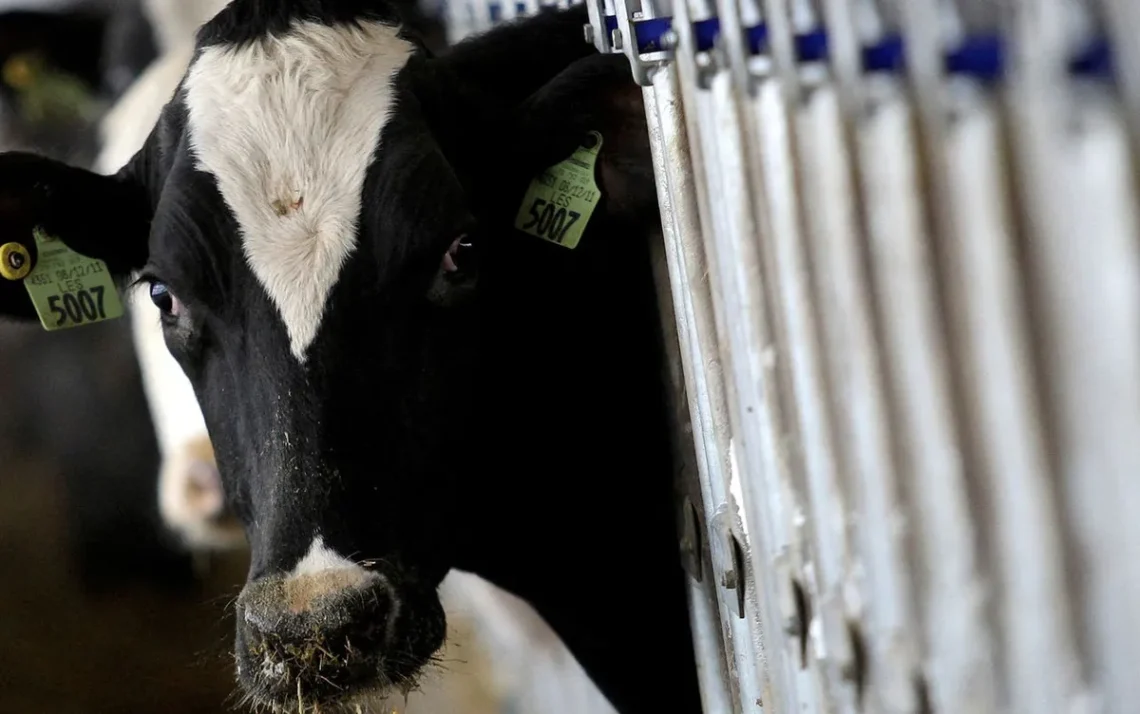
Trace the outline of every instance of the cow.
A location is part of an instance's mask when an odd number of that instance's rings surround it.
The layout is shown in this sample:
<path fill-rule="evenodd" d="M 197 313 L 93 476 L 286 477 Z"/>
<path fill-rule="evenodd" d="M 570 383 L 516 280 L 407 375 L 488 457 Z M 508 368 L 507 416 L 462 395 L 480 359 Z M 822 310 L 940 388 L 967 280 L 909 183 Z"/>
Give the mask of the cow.
<path fill-rule="evenodd" d="M 439 591 L 449 624 L 447 644 L 458 656 L 450 656 L 442 678 L 425 686 L 409 704 L 416 711 L 425 711 L 442 696 L 466 696 L 464 711 L 477 712 L 477 702 L 491 700 L 500 710 L 510 702 L 530 702 L 541 695 L 545 714 L 576 713 L 585 705 L 597 714 L 611 710 L 548 626 L 525 604 L 473 575 L 454 570 L 444 580 Z M 203 418 L 189 382 L 165 346 L 159 312 L 142 290 L 131 295 L 131 327 L 152 416 L 163 454 L 159 477 L 159 507 L 165 524 L 203 563 L 206 552 L 239 550 L 245 544 L 240 524 L 224 503 L 222 487 Z M 179 16 L 151 11 L 167 40 L 165 52 L 124 92 L 115 107 L 104 116 L 99 133 L 103 145 L 93 168 L 99 173 L 112 174 L 141 147 L 192 57 L 194 26 L 178 22 Z M 183 15 L 192 10 L 204 21 L 223 5 L 217 0 L 197 0 L 197 7 L 183 7 Z M 147 0 L 160 6 L 169 0 Z"/>
<path fill-rule="evenodd" d="M 352 706 L 378 691 L 411 687 L 442 644 L 446 622 L 436 588 L 451 568 L 473 572 L 527 600 L 553 628 L 619 711 L 697 712 L 700 706 L 674 522 L 673 474 L 650 252 L 660 226 L 641 95 L 621 57 L 599 54 L 582 39 L 585 9 L 545 10 L 432 56 L 391 6 L 377 0 L 234 0 L 198 31 L 192 63 L 142 148 L 115 175 L 103 175 L 23 151 L 0 154 L 0 230 L 6 240 L 24 240 L 38 228 L 103 263 L 121 282 L 142 284 L 159 310 L 166 344 L 192 385 L 208 428 L 228 503 L 241 522 L 252 553 L 247 582 L 237 600 L 236 675 L 250 703 L 276 710 Z M 538 218 L 535 201 L 520 206 L 530 184 L 591 139 L 598 153 L 596 206 L 573 250 L 514 228 Z M 20 280 L 0 281 L 0 312 L 19 319 L 36 316 Z M 651 667 L 629 667 L 632 659 L 649 657 Z"/>

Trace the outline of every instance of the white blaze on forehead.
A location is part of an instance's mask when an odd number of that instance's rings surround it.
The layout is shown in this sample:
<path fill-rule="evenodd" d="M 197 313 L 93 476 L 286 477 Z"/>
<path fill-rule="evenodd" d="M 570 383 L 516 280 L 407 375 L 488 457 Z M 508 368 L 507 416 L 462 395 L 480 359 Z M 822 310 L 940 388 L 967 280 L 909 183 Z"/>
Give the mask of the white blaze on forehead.
<path fill-rule="evenodd" d="M 223 198 L 239 224 L 244 252 L 251 268 L 279 310 L 290 339 L 292 352 L 301 362 L 319 327 L 326 300 L 355 244 L 364 179 L 392 104 L 391 81 L 409 58 L 414 45 L 396 36 L 397 28 L 376 22 L 331 27 L 311 22 L 296 22 L 286 35 L 262 38 L 241 47 L 214 46 L 204 49 L 185 79 L 189 139 L 200 170 L 213 174 Z"/>

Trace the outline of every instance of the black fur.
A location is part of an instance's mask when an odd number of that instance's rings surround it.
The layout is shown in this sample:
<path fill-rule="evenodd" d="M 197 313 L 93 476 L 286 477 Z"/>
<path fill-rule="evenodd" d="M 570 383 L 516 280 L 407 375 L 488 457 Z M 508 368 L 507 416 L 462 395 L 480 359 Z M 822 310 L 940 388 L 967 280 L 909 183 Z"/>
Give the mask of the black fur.
<path fill-rule="evenodd" d="M 361 665 L 388 681 L 404 679 L 440 645 L 442 612 L 433 590 L 451 567 L 473 571 L 532 602 L 622 713 L 700 711 L 682 571 L 678 558 L 658 316 L 649 260 L 650 241 L 661 239 L 640 92 L 620 57 L 600 57 L 582 38 L 585 10 L 577 7 L 508 24 L 434 58 L 421 54 L 395 81 L 396 105 L 365 183 L 359 243 L 329 297 L 324 320 L 303 366 L 292 356 L 281 318 L 245 262 L 233 220 L 211 177 L 195 170 L 184 135 L 185 109 L 173 101 L 142 151 L 118 177 L 98 177 L 23 155 L 0 155 L 0 224 L 8 235 L 28 235 L 33 224 L 46 224 L 79 251 L 104 258 L 119 273 L 142 268 L 186 305 L 181 317 L 164 319 L 168 345 L 196 387 L 234 511 L 245 525 L 252 549 L 251 584 L 239 606 L 252 613 L 262 606 L 254 596 L 302 558 L 315 533 L 347 557 L 373 559 L 401 604 L 386 660 L 344 644 L 378 642 L 376 602 L 353 612 L 347 602 L 310 617 L 320 637 L 336 632 L 345 642 L 319 642 L 335 659 L 321 674 L 340 686 L 361 684 Z M 569 251 L 517 232 L 511 227 L 527 185 L 542 168 L 568 155 L 591 128 L 604 135 L 597 177 L 604 196 L 578 249 Z M 389 17 L 386 5 L 347 2 L 237 0 L 201 32 L 200 42 L 245 41 L 258 32 L 278 32 L 296 15 L 337 23 L 363 16 Z M 478 284 L 469 299 L 445 308 L 427 299 L 445 249 L 464 232 L 479 252 Z M 259 675 L 270 634 L 240 617 L 237 652 L 241 682 L 253 699 L 294 705 L 288 693 Z M 9 314 L 28 314 L 20 285 L 0 284 L 0 309 Z M 315 643 L 291 640 L 295 652 Z"/>

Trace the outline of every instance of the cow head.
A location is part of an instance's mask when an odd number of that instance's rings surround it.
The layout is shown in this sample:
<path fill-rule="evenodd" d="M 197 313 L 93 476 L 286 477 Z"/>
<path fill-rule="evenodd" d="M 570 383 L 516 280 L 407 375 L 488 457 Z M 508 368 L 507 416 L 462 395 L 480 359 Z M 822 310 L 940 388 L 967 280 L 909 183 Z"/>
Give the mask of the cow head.
<path fill-rule="evenodd" d="M 449 454 L 465 431 L 447 407 L 465 389 L 439 361 L 453 335 L 446 311 L 427 298 L 446 253 L 472 227 L 461 188 L 430 134 L 414 118 L 413 98 L 401 94 L 398 75 L 418 54 L 383 8 L 363 12 L 347 3 L 305 3 L 304 19 L 238 0 L 202 29 L 197 56 L 144 146 L 116 175 L 104 176 L 25 153 L 0 156 L 0 230 L 5 237 L 28 236 L 37 225 L 83 254 L 103 259 L 115 275 L 136 279 L 158 307 L 166 345 L 188 376 L 202 410 L 230 504 L 244 524 L 251 549 L 250 579 L 238 601 L 238 677 L 254 701 L 273 704 L 321 701 L 364 687 L 408 682 L 442 643 L 445 627 L 436 587 L 449 568 L 447 480 L 456 473 Z M 0 303 L 10 315 L 33 316 L 20 284 L 2 281 Z M 393 120 L 396 101 L 406 102 L 400 117 Z"/>
<path fill-rule="evenodd" d="M 440 133 L 440 124 L 463 123 L 467 116 L 439 120 L 440 92 L 425 98 L 436 71 L 382 3 L 305 0 L 275 3 L 235 0 L 200 30 L 194 60 L 142 149 L 118 172 L 104 176 L 25 153 L 0 154 L 0 236 L 30 236 L 38 226 L 147 292 L 158 311 L 165 343 L 194 388 L 221 474 L 228 504 L 243 525 L 251 551 L 249 578 L 238 600 L 237 669 L 244 690 L 255 703 L 286 709 L 339 700 L 343 695 L 410 683 L 443 642 L 445 622 L 436 587 L 469 545 L 461 524 L 463 493 L 476 490 L 467 466 L 476 391 L 478 293 L 446 276 L 465 273 L 452 256 L 482 229 L 474 221 L 472 165 L 490 165 L 465 154 L 470 143 Z M 575 56 L 586 56 L 580 10 L 560 25 L 557 44 L 528 37 L 534 48 L 560 47 L 567 59 L 526 67 L 531 87 L 514 93 L 495 87 L 496 102 L 519 104 Z M 8 315 L 35 316 L 21 284 L 0 280 L 0 307 Z"/>

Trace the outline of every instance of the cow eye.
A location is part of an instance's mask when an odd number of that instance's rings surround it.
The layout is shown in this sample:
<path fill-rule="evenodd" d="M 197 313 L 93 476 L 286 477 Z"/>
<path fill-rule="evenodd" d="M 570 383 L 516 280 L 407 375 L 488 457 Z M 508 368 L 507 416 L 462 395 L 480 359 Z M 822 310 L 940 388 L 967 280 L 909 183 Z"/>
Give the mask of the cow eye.
<path fill-rule="evenodd" d="M 177 316 L 181 309 L 181 304 L 165 284 L 157 281 L 151 284 L 150 289 L 150 295 L 153 303 L 164 315 Z"/>

